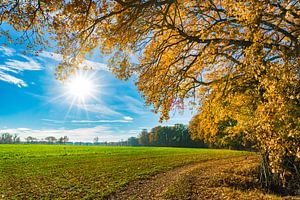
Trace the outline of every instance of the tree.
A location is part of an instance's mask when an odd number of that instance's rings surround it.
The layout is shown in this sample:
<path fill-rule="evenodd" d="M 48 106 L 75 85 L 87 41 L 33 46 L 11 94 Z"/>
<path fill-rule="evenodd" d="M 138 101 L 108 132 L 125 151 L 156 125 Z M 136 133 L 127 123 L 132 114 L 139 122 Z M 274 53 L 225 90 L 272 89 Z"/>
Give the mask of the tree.
<path fill-rule="evenodd" d="M 141 133 L 138 138 L 139 144 L 145 145 L 148 146 L 167 146 L 188 147 L 206 147 L 206 146 L 202 140 L 192 140 L 190 134 L 189 136 L 189 132 L 188 127 L 182 124 L 176 124 L 173 126 L 157 126 L 151 129 L 149 133 L 145 128 Z"/>
<path fill-rule="evenodd" d="M 58 143 L 65 144 L 67 141 L 68 143 L 69 138 L 66 136 L 62 136 L 64 137 L 60 137 L 58 141 L 60 142 Z"/>
<path fill-rule="evenodd" d="M 98 144 L 99 140 L 99 137 L 98 136 L 93 139 L 94 143 L 94 144 Z"/>
<path fill-rule="evenodd" d="M 31 136 L 29 136 L 24 139 L 28 142 L 26 143 L 33 143 L 34 141 L 38 141 L 36 140 L 38 139 Z"/>
<path fill-rule="evenodd" d="M 138 144 L 138 139 L 135 137 L 131 137 L 129 138 L 128 139 L 128 145 L 131 146 L 138 146 L 139 142 Z"/>
<path fill-rule="evenodd" d="M 157 126 L 153 128 L 152 127 L 151 132 L 153 136 L 154 139 L 155 137 L 155 141 L 154 144 L 158 146 L 165 146 L 166 144 L 166 137 L 162 126 Z"/>
<path fill-rule="evenodd" d="M 0 135 L 0 143 L 20 143 L 20 138 L 17 134 L 3 133 Z"/>
<path fill-rule="evenodd" d="M 64 136 L 63 138 L 63 142 L 64 144 L 69 141 L 69 140 L 68 136 Z"/>
<path fill-rule="evenodd" d="M 227 134 L 226 129 L 232 127 L 236 126 L 237 122 L 236 120 L 229 119 L 218 123 L 218 127 L 217 131 L 214 135 L 199 133 L 198 131 L 201 129 L 200 126 L 204 126 L 206 125 L 200 123 L 198 119 L 198 115 L 197 115 L 193 117 L 193 118 L 190 122 L 189 126 L 189 130 L 192 135 L 197 136 L 195 137 L 202 136 L 198 139 L 204 140 L 204 142 L 208 144 L 209 147 L 221 148 L 238 149 L 253 149 L 254 143 L 254 141 L 247 140 L 246 136 L 245 138 L 243 132 L 236 132 L 233 134 Z"/>
<path fill-rule="evenodd" d="M 58 139 L 58 143 L 63 144 L 64 139 L 65 138 L 61 137 Z"/>
<path fill-rule="evenodd" d="M 0 143 L 20 143 L 20 139 L 17 134 L 13 134 L 15 135 L 8 133 L 2 133 L 0 139 Z"/>
<path fill-rule="evenodd" d="M 69 138 L 66 136 L 62 137 L 61 136 L 58 140 L 58 143 L 62 144 L 66 144 L 64 143 L 68 142 Z M 49 142 L 49 137 L 48 140 Z"/>
<path fill-rule="evenodd" d="M 58 140 L 53 136 L 49 136 L 44 139 L 49 143 L 54 143 Z"/>
<path fill-rule="evenodd" d="M 20 136 L 19 138 L 17 134 L 14 134 L 13 137 L 13 143 L 20 143 Z"/>
<path fill-rule="evenodd" d="M 4 143 L 12 143 L 12 135 L 8 133 L 2 133 L 1 138 L 1 142 Z"/>
<path fill-rule="evenodd" d="M 36 43 L 46 44 L 43 34 L 46 30 L 56 42 L 58 52 L 63 54 L 64 60 L 57 69 L 58 78 L 63 79 L 76 70 L 86 54 L 99 47 L 103 54 L 113 54 L 110 63 L 111 69 L 119 78 L 127 79 L 133 74 L 138 77 L 136 83 L 147 104 L 153 105 L 155 112 L 161 112 L 161 120 L 168 119 L 170 109 L 184 109 L 185 98 L 191 100 L 191 104 L 199 105 L 199 113 L 195 118 L 201 125 L 195 127 L 193 138 L 213 138 L 218 133 L 219 123 L 230 119 L 237 120 L 237 125 L 228 127 L 222 132 L 231 136 L 241 133 L 248 139 L 255 141 L 264 161 L 265 172 L 271 176 L 265 176 L 266 186 L 270 186 L 270 180 L 278 178 L 278 184 L 281 188 L 294 189 L 299 181 L 300 155 L 300 93 L 299 56 L 300 52 L 299 29 L 300 24 L 299 1 L 293 0 L 233 1 L 229 0 L 219 1 L 214 0 L 192 1 L 168 0 L 134 0 L 130 1 L 120 0 L 94 0 L 69 1 L 47 0 L 19 1 L 8 0 L 0 3 L 1 23 L 11 24 L 16 30 L 25 31 L 23 41 L 30 37 L 32 46 Z M 139 56 L 138 63 L 132 63 L 130 59 L 133 52 Z M 2 36 L 9 37 L 9 33 L 2 31 Z"/>
<path fill-rule="evenodd" d="M 139 136 L 139 141 L 137 142 L 141 145 L 147 145 L 145 146 L 149 145 L 149 134 L 147 130 L 148 129 L 143 129 Z"/>

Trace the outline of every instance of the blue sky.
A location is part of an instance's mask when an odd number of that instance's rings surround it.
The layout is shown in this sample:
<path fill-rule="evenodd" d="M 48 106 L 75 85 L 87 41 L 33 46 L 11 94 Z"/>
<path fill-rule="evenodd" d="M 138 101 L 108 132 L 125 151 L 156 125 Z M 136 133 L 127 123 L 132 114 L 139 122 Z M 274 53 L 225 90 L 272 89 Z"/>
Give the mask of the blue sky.
<path fill-rule="evenodd" d="M 5 42 L 3 38 L 0 42 L 0 103 L 1 107 L 0 112 L 0 133 L 7 132 L 18 134 L 23 139 L 28 136 L 32 136 L 40 139 L 49 136 L 53 136 L 58 137 L 66 135 L 73 141 L 93 141 L 94 137 L 98 136 L 101 141 L 118 141 L 122 139 L 126 139 L 131 136 L 137 136 L 141 129 L 145 128 L 149 129 L 159 124 L 158 120 L 159 116 L 151 112 L 151 108 L 144 105 L 144 100 L 140 97 L 133 80 L 127 81 L 118 80 L 107 68 L 105 58 L 102 58 L 94 56 L 85 61 L 86 65 L 90 66 L 94 69 L 84 73 L 84 75 L 91 78 L 94 85 L 95 85 L 93 97 L 86 98 L 84 103 L 75 101 L 72 105 L 72 99 L 69 95 L 65 84 L 55 79 L 54 72 L 61 58 L 59 54 L 51 53 L 51 50 L 42 52 L 37 56 L 28 52 L 24 55 L 24 47 L 11 45 L 3 46 Z M 187 110 L 183 113 L 173 113 L 169 121 L 162 123 L 165 125 L 172 125 L 175 123 L 183 123 L 187 124 L 192 115 L 192 111 Z"/>

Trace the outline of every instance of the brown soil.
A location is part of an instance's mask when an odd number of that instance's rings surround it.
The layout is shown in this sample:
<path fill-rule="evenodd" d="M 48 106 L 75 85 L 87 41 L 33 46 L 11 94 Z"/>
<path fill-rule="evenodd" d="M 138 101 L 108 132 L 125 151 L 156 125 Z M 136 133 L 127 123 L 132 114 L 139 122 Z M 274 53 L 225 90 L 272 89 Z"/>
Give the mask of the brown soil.
<path fill-rule="evenodd" d="M 160 199 L 184 200 L 217 199 L 282 199 L 284 198 L 274 195 L 267 194 L 259 188 L 258 180 L 253 175 L 259 159 L 257 156 L 241 156 L 227 159 L 214 160 L 183 166 L 161 174 L 156 175 L 146 180 L 140 180 L 130 183 L 125 189 L 117 191 L 107 199 L 114 200 L 123 200 L 130 199 L 138 200 L 143 199 L 145 200 Z M 298 199 L 296 197 L 290 198 L 287 197 L 283 199 Z"/>

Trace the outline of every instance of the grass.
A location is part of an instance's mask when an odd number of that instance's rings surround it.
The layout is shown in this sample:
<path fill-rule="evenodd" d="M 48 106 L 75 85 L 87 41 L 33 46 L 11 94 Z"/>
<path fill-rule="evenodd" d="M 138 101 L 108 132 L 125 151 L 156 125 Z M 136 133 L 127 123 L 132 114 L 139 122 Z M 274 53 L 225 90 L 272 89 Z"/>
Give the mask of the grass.
<path fill-rule="evenodd" d="M 103 198 L 114 192 L 118 188 L 124 187 L 128 183 L 134 180 L 146 178 L 157 173 L 190 163 L 214 159 L 226 158 L 248 154 L 248 152 L 225 150 L 197 149 L 187 148 L 134 147 L 111 147 L 89 146 L 46 145 L 0 145 L 0 199 L 25 199 L 48 199 L 63 198 L 76 199 L 83 198 L 88 199 Z"/>

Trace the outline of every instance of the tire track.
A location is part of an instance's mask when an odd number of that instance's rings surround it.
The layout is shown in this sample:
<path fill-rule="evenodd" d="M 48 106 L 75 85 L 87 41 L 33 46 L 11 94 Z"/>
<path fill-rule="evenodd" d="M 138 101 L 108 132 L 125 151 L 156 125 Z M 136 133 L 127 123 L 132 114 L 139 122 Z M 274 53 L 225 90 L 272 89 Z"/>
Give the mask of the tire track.
<path fill-rule="evenodd" d="M 219 183 L 214 183 L 215 179 L 211 178 L 224 173 L 227 170 L 231 170 L 242 165 L 250 165 L 257 162 L 257 156 L 240 156 L 231 158 L 205 161 L 176 168 L 172 170 L 154 176 L 149 179 L 145 180 L 134 181 L 127 186 L 125 190 L 118 190 L 107 199 L 112 200 L 137 199 L 135 200 L 145 199 L 150 200 L 159 199 L 225 199 L 223 188 L 219 185 L 219 189 L 211 188 L 211 185 L 218 184 L 214 186 L 218 186 Z"/>

